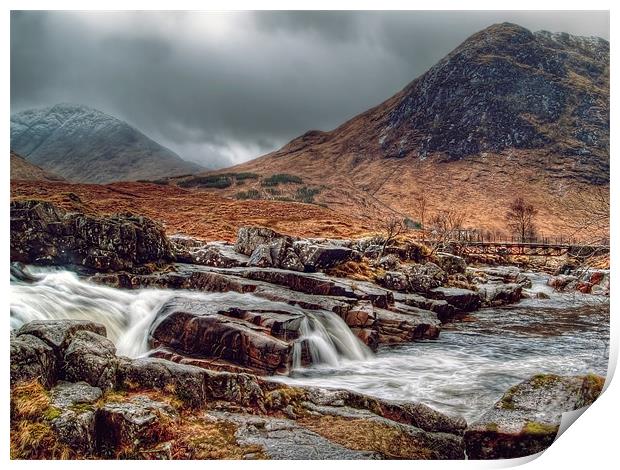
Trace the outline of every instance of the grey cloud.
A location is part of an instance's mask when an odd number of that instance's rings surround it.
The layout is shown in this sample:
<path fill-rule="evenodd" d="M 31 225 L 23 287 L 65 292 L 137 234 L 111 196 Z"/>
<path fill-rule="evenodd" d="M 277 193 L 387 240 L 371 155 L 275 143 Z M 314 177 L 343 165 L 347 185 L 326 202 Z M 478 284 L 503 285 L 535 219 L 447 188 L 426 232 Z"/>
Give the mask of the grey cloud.
<path fill-rule="evenodd" d="M 255 12 L 224 13 L 158 12 L 30 12 L 13 12 L 11 16 L 11 111 L 63 102 L 83 103 L 121 117 L 185 158 L 214 167 L 227 166 L 268 152 L 310 129 L 329 130 L 354 115 L 388 98 L 476 31 L 496 22 L 511 21 L 534 30 L 543 29 L 609 38 L 609 15 L 605 12 Z"/>

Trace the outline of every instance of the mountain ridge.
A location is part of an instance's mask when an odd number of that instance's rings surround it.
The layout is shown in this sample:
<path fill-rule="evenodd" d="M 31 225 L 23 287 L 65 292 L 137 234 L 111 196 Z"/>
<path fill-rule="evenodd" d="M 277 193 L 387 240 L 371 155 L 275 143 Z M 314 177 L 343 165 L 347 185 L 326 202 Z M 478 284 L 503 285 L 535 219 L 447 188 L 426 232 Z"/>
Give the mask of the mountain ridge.
<path fill-rule="evenodd" d="M 62 103 L 53 106 L 26 110 L 11 114 L 11 147 L 32 163 L 67 179 L 80 182 L 106 183 L 114 181 L 138 179 L 151 179 L 199 171 L 203 169 L 200 165 L 186 161 L 170 150 L 162 146 L 131 125 L 108 114 L 87 106 L 68 103 Z"/>

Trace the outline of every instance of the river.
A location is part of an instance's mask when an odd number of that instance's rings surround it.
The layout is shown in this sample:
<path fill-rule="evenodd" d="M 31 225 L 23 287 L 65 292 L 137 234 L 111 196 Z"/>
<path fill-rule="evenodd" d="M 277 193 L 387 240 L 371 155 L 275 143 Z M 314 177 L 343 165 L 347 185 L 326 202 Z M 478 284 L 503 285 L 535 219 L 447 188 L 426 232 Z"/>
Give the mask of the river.
<path fill-rule="evenodd" d="M 486 410 L 511 386 L 537 373 L 582 374 L 591 372 L 606 375 L 609 339 L 609 304 L 607 298 L 583 294 L 561 294 L 546 286 L 547 275 L 528 273 L 534 285 L 527 293 L 545 292 L 550 299 L 526 299 L 517 304 L 499 308 L 482 309 L 471 314 L 463 321 L 443 326 L 439 339 L 381 348 L 376 354 L 350 350 L 336 359 L 331 344 L 350 344 L 350 333 L 337 316 L 313 319 L 307 330 L 317 344 L 317 358 L 323 358 L 320 363 L 306 368 L 297 367 L 289 376 L 278 376 L 273 378 L 290 384 L 349 389 L 384 398 L 423 402 L 441 411 L 462 416 L 469 421 L 475 420 Z M 16 328 L 30 320 L 69 318 L 99 321 L 105 325 L 120 354 L 135 357 L 148 353 L 146 332 L 160 306 L 179 291 L 152 289 L 129 291 L 91 284 L 79 278 L 73 273 L 57 269 L 28 267 L 27 273 L 33 278 L 31 283 L 11 278 L 11 327 Z M 267 301 L 245 294 L 210 294 L 185 292 L 184 295 L 221 302 L 228 298 L 259 303 Z"/>

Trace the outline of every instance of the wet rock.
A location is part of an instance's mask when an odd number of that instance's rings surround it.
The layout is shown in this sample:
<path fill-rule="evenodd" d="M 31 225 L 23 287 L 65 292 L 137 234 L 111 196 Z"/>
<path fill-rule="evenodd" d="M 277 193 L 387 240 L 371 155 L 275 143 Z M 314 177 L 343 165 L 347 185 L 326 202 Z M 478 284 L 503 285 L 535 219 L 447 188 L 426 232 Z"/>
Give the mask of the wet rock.
<path fill-rule="evenodd" d="M 536 292 L 535 297 L 536 299 L 540 299 L 545 300 L 550 299 L 550 297 L 547 293 L 543 292 Z"/>
<path fill-rule="evenodd" d="M 537 375 L 509 389 L 497 403 L 465 432 L 465 443 L 468 457 L 472 459 L 497 459 L 521 457 L 541 452 L 551 445 L 555 439 L 559 428 L 562 413 L 590 405 L 601 393 L 605 378 L 592 375 L 575 377 L 551 375 Z"/>
<path fill-rule="evenodd" d="M 372 328 L 363 328 L 351 327 L 351 330 L 356 337 L 372 350 L 376 351 L 379 345 L 379 334 L 377 329 Z"/>
<path fill-rule="evenodd" d="M 480 307 L 481 301 L 480 295 L 476 292 L 466 289 L 442 287 L 437 287 L 429 291 L 428 295 L 433 298 L 439 300 L 444 300 L 454 307 L 457 310 L 461 312 L 469 312 L 475 310 Z"/>
<path fill-rule="evenodd" d="M 10 345 L 10 377 L 11 387 L 22 381 L 27 381 L 35 379 L 40 381 L 47 388 L 51 387 L 56 381 L 58 373 L 58 362 L 53 348 L 45 342 L 35 336 L 28 334 L 19 334 L 21 335 L 11 336 Z"/>
<path fill-rule="evenodd" d="M 290 364 L 292 351 L 291 344 L 274 336 L 286 337 L 297 333 L 301 317 L 292 310 L 286 312 L 286 306 L 282 306 L 280 312 L 244 307 L 239 298 L 236 303 L 225 301 L 205 303 L 197 300 L 179 297 L 171 299 L 160 310 L 149 331 L 150 342 L 154 347 L 165 346 L 185 355 L 206 358 L 219 358 L 244 366 L 248 366 L 264 373 L 273 373 L 287 370 Z M 247 320 L 241 317 L 246 316 Z"/>
<path fill-rule="evenodd" d="M 519 268 L 515 266 L 494 266 L 490 267 L 483 267 L 472 270 L 474 274 L 483 273 L 488 280 L 497 280 L 506 283 L 517 283 L 526 288 L 531 288 L 532 284 L 531 279 L 520 272 Z"/>
<path fill-rule="evenodd" d="M 376 317 L 371 301 L 359 301 L 356 305 L 349 308 L 342 316 L 343 319 L 349 327 L 370 327 L 375 323 Z"/>
<path fill-rule="evenodd" d="M 80 331 L 89 331 L 102 336 L 106 337 L 106 330 L 103 325 L 87 320 L 36 320 L 25 324 L 17 331 L 17 335 L 30 335 L 35 336 L 40 339 L 53 348 L 54 351 L 61 359 L 64 355 L 64 351 L 68 346 L 76 334 Z"/>
<path fill-rule="evenodd" d="M 33 200 L 11 202 L 11 260 L 31 264 L 80 266 L 98 271 L 115 271 L 132 268 L 150 263 L 167 263 L 174 259 L 171 246 L 165 235 L 163 228 L 148 218 L 129 214 L 119 214 L 107 217 L 96 217 L 78 213 L 69 213 L 49 202 Z"/>
<path fill-rule="evenodd" d="M 135 458 L 140 451 L 148 448 L 164 439 L 170 428 L 178 418 L 176 411 L 168 404 L 152 400 L 145 396 L 135 396 L 128 400 L 120 402 L 108 401 L 97 411 L 96 424 L 98 445 L 103 456 L 108 457 Z M 121 456 L 116 454 L 120 448 Z"/>
<path fill-rule="evenodd" d="M 76 333 L 64 354 L 64 379 L 74 382 L 83 381 L 104 391 L 114 389 L 116 385 L 116 373 L 117 367 L 116 348 L 112 342 L 106 338 L 90 331 L 83 330 Z"/>
<path fill-rule="evenodd" d="M 375 326 L 379 336 L 379 344 L 394 344 L 413 341 L 419 339 L 431 339 L 436 338 L 439 334 L 439 321 L 433 313 L 412 307 L 402 306 L 397 311 L 375 308 L 376 320 Z"/>
<path fill-rule="evenodd" d="M 521 299 L 522 293 L 522 284 L 485 284 L 478 286 L 478 293 L 481 297 L 483 306 L 494 306 L 508 304 L 517 302 Z"/>
<path fill-rule="evenodd" d="M 449 274 L 465 273 L 467 266 L 465 260 L 461 257 L 448 253 L 436 253 L 437 265 L 444 271 Z"/>
<path fill-rule="evenodd" d="M 83 455 L 92 455 L 96 450 L 97 445 L 96 432 L 96 403 L 102 396 L 102 390 L 91 386 L 84 382 L 71 383 L 67 382 L 61 382 L 50 391 L 51 405 L 57 416 L 51 419 L 51 425 L 60 440 Z"/>
<path fill-rule="evenodd" d="M 574 289 L 577 284 L 578 280 L 577 276 L 569 275 L 559 275 L 549 279 L 546 284 L 558 291 L 562 291 L 567 290 Z"/>
<path fill-rule="evenodd" d="M 457 310 L 445 300 L 441 300 L 429 299 L 417 294 L 412 294 L 394 293 L 394 301 L 425 310 L 429 310 L 436 313 L 438 319 L 443 323 L 451 322 L 454 318 Z"/>

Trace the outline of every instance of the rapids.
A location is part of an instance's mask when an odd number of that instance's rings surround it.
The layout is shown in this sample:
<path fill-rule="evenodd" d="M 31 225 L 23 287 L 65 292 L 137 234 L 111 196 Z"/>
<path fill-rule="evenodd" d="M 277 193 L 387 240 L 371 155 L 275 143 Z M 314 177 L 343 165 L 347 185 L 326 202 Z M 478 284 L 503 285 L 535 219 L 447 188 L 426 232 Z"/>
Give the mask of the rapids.
<path fill-rule="evenodd" d="M 312 366 L 301 368 L 301 346 L 294 345 L 294 370 L 289 376 L 278 376 L 273 379 L 292 384 L 349 389 L 384 398 L 423 402 L 441 411 L 463 416 L 469 421 L 477 418 L 495 402 L 507 388 L 537 373 L 581 374 L 593 372 L 606 376 L 609 338 L 609 299 L 590 295 L 557 293 L 546 285 L 547 275 L 529 273 L 534 286 L 526 293 L 544 292 L 551 297 L 546 300 L 531 298 L 512 306 L 482 309 L 471 314 L 465 321 L 444 325 L 438 339 L 379 349 L 376 355 L 371 353 L 352 333 L 340 317 L 330 312 L 307 312 L 301 328 L 302 338 L 309 345 Z M 86 282 L 73 273 L 59 269 L 27 267 L 24 273 L 32 278 L 29 283 L 13 276 L 11 280 L 11 328 L 17 328 L 25 322 L 40 319 L 88 319 L 103 323 L 121 355 L 137 357 L 148 353 L 147 332 L 158 310 L 170 297 L 180 295 L 216 302 L 231 300 L 245 304 L 267 305 L 268 301 L 249 294 L 227 293 L 204 293 L 156 289 L 122 290 Z"/>

